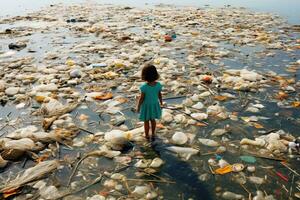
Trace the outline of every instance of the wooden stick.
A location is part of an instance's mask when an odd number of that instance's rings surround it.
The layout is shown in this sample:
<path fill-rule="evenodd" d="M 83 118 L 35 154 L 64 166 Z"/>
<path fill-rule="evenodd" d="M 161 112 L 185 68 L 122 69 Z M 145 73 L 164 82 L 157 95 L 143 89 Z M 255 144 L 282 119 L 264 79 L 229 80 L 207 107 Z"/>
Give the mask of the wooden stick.
<path fill-rule="evenodd" d="M 153 180 L 145 179 L 125 179 L 128 181 L 139 181 L 152 182 L 165 183 L 174 184 L 177 182 L 170 181 L 164 180 L 166 181 L 160 180 L 155 180 L 151 179 Z"/>
<path fill-rule="evenodd" d="M 213 91 L 213 90 L 204 84 L 202 83 L 200 83 L 198 84 L 205 88 L 213 95 L 217 94 L 217 92 Z"/>
<path fill-rule="evenodd" d="M 128 191 L 129 194 L 133 193 L 132 192 L 129 187 L 127 180 L 124 180 L 124 182 L 125 186 Z"/>
<path fill-rule="evenodd" d="M 203 156 L 215 154 L 218 152 L 216 151 L 213 152 L 201 153 L 199 154 L 202 156 Z"/>
<path fill-rule="evenodd" d="M 285 160 L 281 158 L 277 158 L 268 156 L 259 155 L 254 153 L 250 153 L 253 154 L 251 155 L 255 157 L 262 158 L 272 160 L 279 161 L 283 161 Z"/>
<path fill-rule="evenodd" d="M 289 192 L 284 184 L 283 186 L 282 184 L 282 187 L 288 194 Z"/>
<path fill-rule="evenodd" d="M 294 170 L 292 169 L 283 162 L 280 163 L 292 172 L 298 176 L 300 176 L 300 174 Z"/>
<path fill-rule="evenodd" d="M 9 124 L 7 123 L 1 127 L 0 130 L 1 131 Z"/>
<path fill-rule="evenodd" d="M 185 95 L 179 95 L 181 96 L 176 96 L 163 98 L 163 100 L 168 100 L 173 99 L 184 98 L 187 96 Z"/>
<path fill-rule="evenodd" d="M 215 175 L 215 173 L 209 164 L 208 166 L 212 174 Z"/>
<path fill-rule="evenodd" d="M 88 130 L 81 127 L 78 127 L 79 129 L 83 131 L 91 134 L 96 134 Z"/>
<path fill-rule="evenodd" d="M 250 196 L 251 194 L 247 188 L 242 184 L 240 182 L 240 185 Z"/>
<path fill-rule="evenodd" d="M 74 168 L 75 169 L 73 169 L 68 181 L 67 186 L 69 186 L 73 177 L 75 174 L 77 170 L 77 169 L 82 161 L 88 157 L 93 155 L 86 154 L 86 155 L 81 158 L 76 164 Z"/>
<path fill-rule="evenodd" d="M 292 182 L 290 188 L 289 198 L 290 196 L 291 198 L 292 192 L 294 181 L 294 175 L 293 173 Z"/>

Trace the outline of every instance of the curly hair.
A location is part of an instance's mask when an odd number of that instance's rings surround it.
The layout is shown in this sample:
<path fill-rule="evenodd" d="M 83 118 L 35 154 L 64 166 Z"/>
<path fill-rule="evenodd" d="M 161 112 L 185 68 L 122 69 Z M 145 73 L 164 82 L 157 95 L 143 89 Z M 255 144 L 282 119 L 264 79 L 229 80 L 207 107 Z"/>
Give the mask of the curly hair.
<path fill-rule="evenodd" d="M 155 66 L 151 64 L 148 64 L 144 66 L 142 70 L 141 76 L 142 80 L 149 82 L 152 82 L 157 80 L 158 78 L 159 80 L 159 75 L 157 71 Z"/>

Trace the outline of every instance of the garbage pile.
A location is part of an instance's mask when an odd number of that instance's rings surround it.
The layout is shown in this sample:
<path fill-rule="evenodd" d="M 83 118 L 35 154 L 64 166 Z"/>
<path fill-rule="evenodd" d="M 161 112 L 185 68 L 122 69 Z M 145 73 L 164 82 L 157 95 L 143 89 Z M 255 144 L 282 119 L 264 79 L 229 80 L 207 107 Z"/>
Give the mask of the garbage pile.
<path fill-rule="evenodd" d="M 288 24 L 281 17 L 263 13 L 258 13 L 242 8 L 213 8 L 177 7 L 168 5 L 140 8 L 95 4 L 53 5 L 42 10 L 21 16 L 0 18 L 0 105 L 0 157 L 1 181 L 0 194 L 2 199 L 87 199 L 92 200 L 135 199 L 224 199 L 231 200 L 248 199 L 263 200 L 300 198 L 299 162 L 300 100 L 299 92 L 300 44 L 299 30 Z M 133 109 L 139 92 L 141 67 L 148 62 L 153 63 L 159 71 L 165 105 L 163 109 L 162 118 L 158 123 L 157 140 L 150 144 L 143 135 L 143 126 Z"/>

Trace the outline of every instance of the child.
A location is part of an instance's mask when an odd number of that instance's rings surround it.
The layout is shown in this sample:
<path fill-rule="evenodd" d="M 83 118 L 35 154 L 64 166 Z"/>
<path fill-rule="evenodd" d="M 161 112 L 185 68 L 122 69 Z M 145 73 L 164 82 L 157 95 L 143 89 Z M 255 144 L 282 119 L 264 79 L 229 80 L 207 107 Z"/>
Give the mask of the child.
<path fill-rule="evenodd" d="M 149 122 L 151 122 L 152 135 L 151 137 L 153 141 L 155 136 L 156 123 L 155 119 L 160 119 L 161 117 L 162 96 L 161 94 L 162 86 L 157 80 L 159 77 L 159 75 L 155 67 L 155 66 L 148 64 L 143 67 L 141 77 L 144 82 L 145 80 L 145 83 L 140 87 L 141 93 L 140 97 L 139 98 L 137 108 L 137 112 L 140 112 L 140 117 L 138 118 L 142 121 L 144 121 L 144 126 L 145 136 L 149 141 L 149 132 L 150 126 Z"/>

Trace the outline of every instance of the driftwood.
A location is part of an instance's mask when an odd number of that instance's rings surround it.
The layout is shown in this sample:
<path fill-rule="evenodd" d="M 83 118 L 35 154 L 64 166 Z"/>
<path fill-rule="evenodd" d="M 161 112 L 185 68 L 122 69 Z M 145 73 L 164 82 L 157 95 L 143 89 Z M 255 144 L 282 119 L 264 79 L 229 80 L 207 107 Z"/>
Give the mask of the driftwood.
<path fill-rule="evenodd" d="M 14 190 L 33 182 L 41 179 L 59 167 L 59 161 L 57 160 L 51 160 L 49 161 L 45 161 L 40 163 L 35 166 L 24 171 L 24 173 L 11 181 L 6 185 L 1 187 L 0 189 L 0 193 L 4 193 L 6 191 Z"/>

